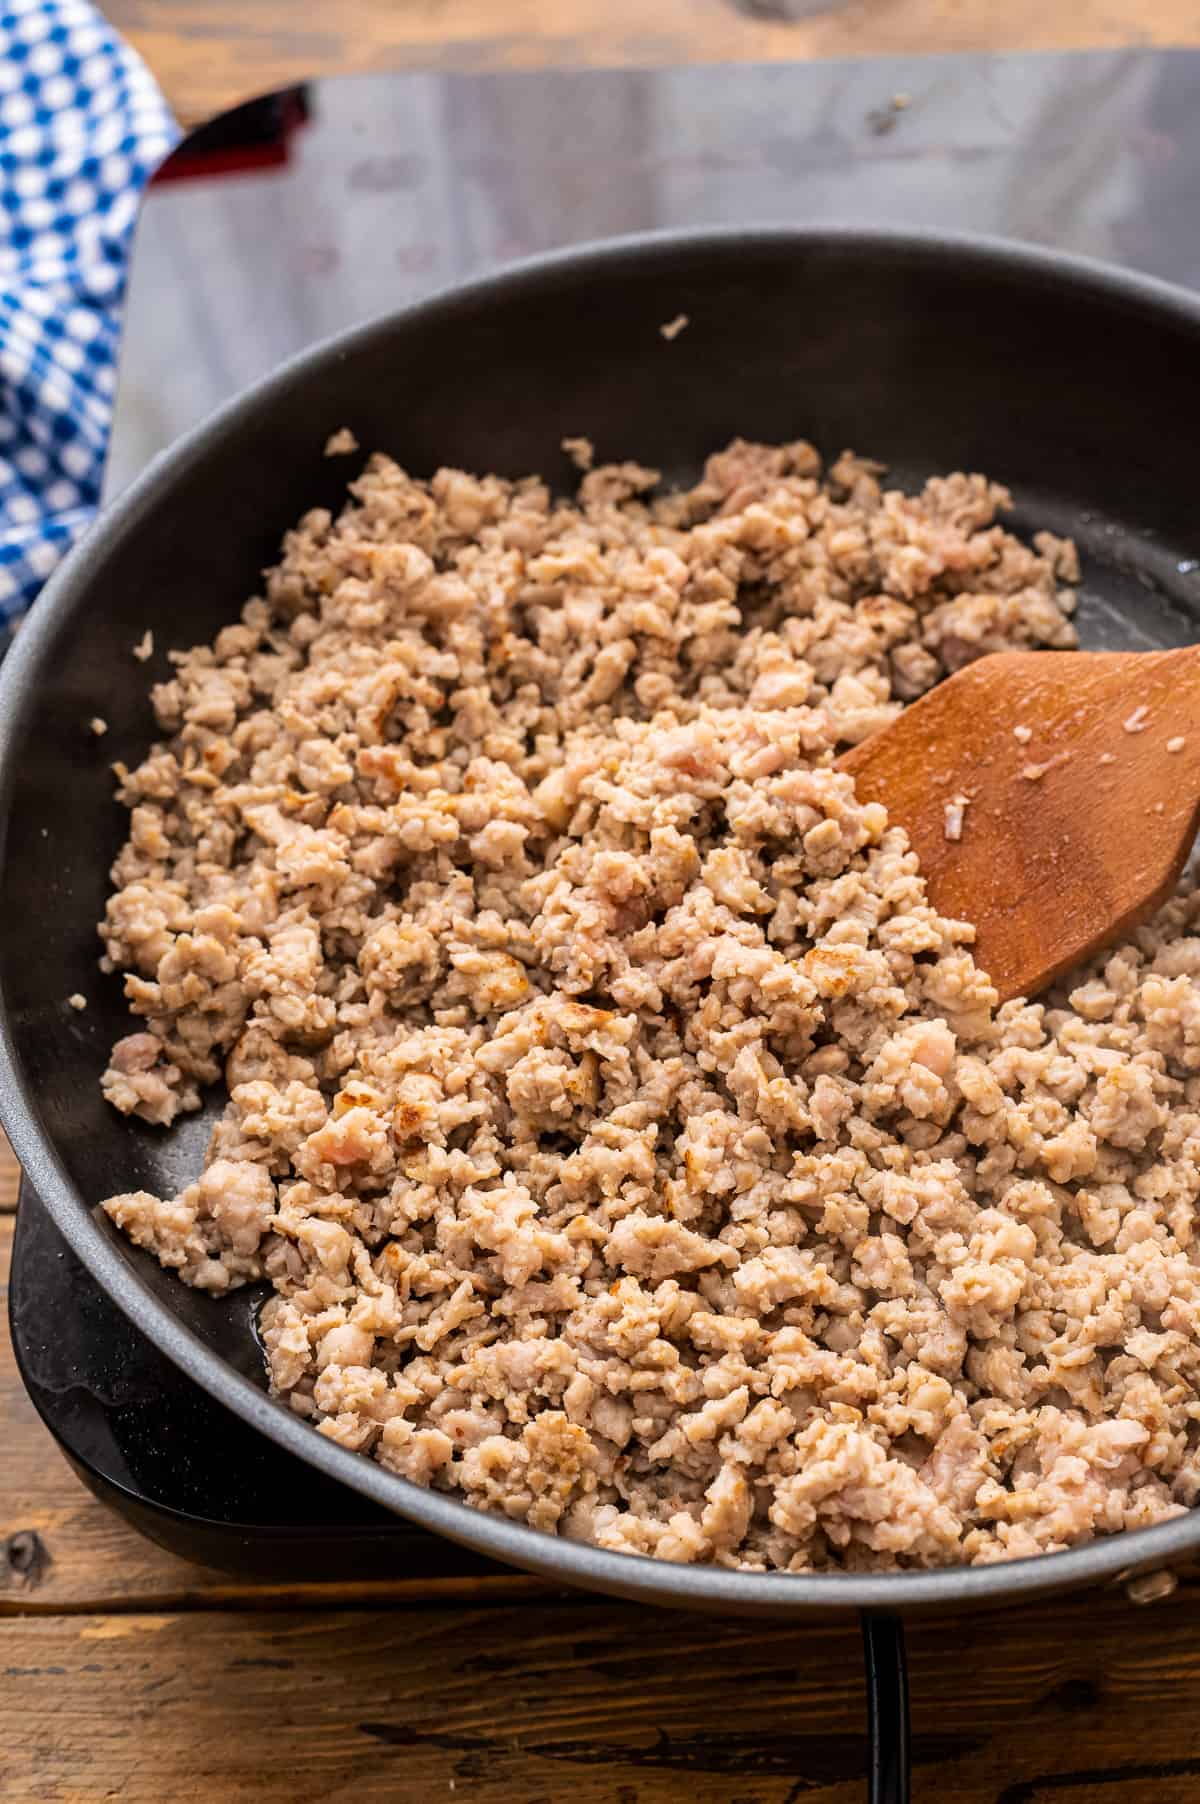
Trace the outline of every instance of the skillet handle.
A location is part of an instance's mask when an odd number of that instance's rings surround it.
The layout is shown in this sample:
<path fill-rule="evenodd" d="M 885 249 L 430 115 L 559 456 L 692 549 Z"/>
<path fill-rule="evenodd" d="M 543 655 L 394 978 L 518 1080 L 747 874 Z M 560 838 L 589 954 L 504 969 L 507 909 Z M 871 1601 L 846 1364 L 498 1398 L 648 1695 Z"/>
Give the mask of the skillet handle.
<path fill-rule="evenodd" d="M 866 1675 L 868 1714 L 868 1804 L 910 1804 L 909 1700 L 903 1624 L 896 1616 L 863 1614 L 861 1619 Z"/>

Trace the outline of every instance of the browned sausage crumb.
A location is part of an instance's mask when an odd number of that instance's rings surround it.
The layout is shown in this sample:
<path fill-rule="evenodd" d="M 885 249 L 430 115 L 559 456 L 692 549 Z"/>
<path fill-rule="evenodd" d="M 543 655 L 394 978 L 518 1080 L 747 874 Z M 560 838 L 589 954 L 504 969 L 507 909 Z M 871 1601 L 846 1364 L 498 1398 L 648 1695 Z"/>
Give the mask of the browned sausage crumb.
<path fill-rule="evenodd" d="M 565 437 L 561 442 L 561 448 L 580 471 L 586 472 L 592 469 L 595 455 L 592 441 L 584 436 Z"/>
<path fill-rule="evenodd" d="M 352 454 L 359 449 L 358 441 L 351 429 L 343 427 L 329 436 L 324 447 L 324 455 L 328 457 Z"/>
<path fill-rule="evenodd" d="M 106 734 L 108 730 L 108 723 L 102 717 L 96 716 L 91 719 L 89 725 L 91 733 L 96 737 L 100 737 Z"/>
<path fill-rule="evenodd" d="M 573 503 L 554 502 L 543 484 L 442 471 L 426 484 L 375 456 L 341 515 L 307 514 L 242 616 L 153 691 L 163 739 L 119 787 L 132 818 L 102 933 L 143 1026 L 115 1047 L 104 1090 L 116 1107 L 165 1125 L 224 1077 L 231 1095 L 202 1175 L 174 1200 L 136 1192 L 108 1201 L 110 1216 L 189 1282 L 215 1292 L 266 1275 L 275 1288 L 262 1316 L 274 1390 L 329 1437 L 478 1506 L 620 1550 L 770 1569 L 871 1569 L 999 1560 L 1162 1519 L 1196 1497 L 1200 1311 L 1194 1224 L 1200 1185 L 1200 900 L 1189 894 L 1040 1005 L 995 1004 L 961 926 L 933 913 L 905 838 L 827 762 L 971 657 L 1015 645 L 1072 646 L 1074 550 L 1047 534 L 1028 547 L 996 524 L 1008 496 L 977 475 L 934 479 L 914 497 L 884 488 L 879 466 L 847 454 L 824 473 L 812 447 L 732 444 L 686 494 L 654 495 L 655 473 L 631 463 L 588 472 Z"/>
<path fill-rule="evenodd" d="M 659 326 L 660 334 L 665 341 L 672 342 L 686 329 L 690 322 L 687 313 L 679 313 L 669 321 Z"/>
<path fill-rule="evenodd" d="M 154 637 L 152 631 L 147 629 L 141 638 L 132 648 L 132 655 L 140 662 L 148 661 L 153 654 L 154 648 Z"/>

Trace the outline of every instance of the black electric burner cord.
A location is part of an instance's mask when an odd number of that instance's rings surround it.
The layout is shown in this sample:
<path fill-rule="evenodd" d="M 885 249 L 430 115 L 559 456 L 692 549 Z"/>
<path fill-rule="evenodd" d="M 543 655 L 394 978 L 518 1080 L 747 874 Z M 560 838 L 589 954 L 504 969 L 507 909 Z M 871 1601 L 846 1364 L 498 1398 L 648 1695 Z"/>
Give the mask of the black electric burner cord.
<path fill-rule="evenodd" d="M 903 1625 L 895 1616 L 863 1614 L 861 1621 L 865 1661 L 868 1715 L 868 1804 L 910 1804 L 909 1704 L 907 1670 Z"/>

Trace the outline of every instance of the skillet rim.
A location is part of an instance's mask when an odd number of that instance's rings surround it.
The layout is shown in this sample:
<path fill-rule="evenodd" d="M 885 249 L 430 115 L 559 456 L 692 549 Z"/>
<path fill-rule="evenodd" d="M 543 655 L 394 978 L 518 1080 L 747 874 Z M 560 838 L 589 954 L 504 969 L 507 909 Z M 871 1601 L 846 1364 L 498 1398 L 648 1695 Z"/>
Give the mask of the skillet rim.
<path fill-rule="evenodd" d="M 1069 1551 L 988 1565 L 869 1575 L 756 1573 L 709 1566 L 681 1566 L 562 1539 L 415 1485 L 360 1454 L 337 1446 L 225 1362 L 159 1300 L 104 1232 L 62 1163 L 29 1089 L 0 981 L 0 1117 L 29 1181 L 74 1252 L 121 1310 L 167 1357 L 225 1407 L 298 1458 L 392 1512 L 487 1556 L 554 1581 L 663 1605 L 778 1617 L 811 1614 L 923 1612 L 1009 1603 L 1107 1581 L 1118 1582 L 1200 1551 L 1200 1509 L 1147 1529 L 1127 1531 Z M 859 226 L 798 225 L 693 228 L 626 235 L 541 254 L 440 290 L 414 305 L 384 314 L 305 349 L 223 405 L 158 456 L 104 513 L 49 579 L 0 669 L 0 857 L 5 847 L 18 756 L 40 677 L 62 631 L 86 607 L 96 571 L 170 489 L 178 474 L 242 424 L 260 403 L 379 339 L 487 306 L 489 300 L 554 288 L 633 259 L 649 269 L 700 256 L 858 250 L 901 263 L 953 260 L 976 271 L 1112 300 L 1194 335 L 1200 352 L 1200 296 L 1154 277 L 1060 251 L 980 234 Z"/>

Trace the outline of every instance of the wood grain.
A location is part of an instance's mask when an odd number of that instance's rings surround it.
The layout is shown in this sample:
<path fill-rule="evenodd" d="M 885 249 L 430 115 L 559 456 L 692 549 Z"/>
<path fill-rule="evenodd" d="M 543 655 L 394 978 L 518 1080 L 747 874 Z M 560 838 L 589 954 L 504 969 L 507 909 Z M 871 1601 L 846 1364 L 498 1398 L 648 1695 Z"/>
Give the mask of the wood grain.
<path fill-rule="evenodd" d="M 15 1210 L 20 1179 L 20 1168 L 4 1133 L 0 1129 L 0 1216 L 11 1213 Z"/>
<path fill-rule="evenodd" d="M 1057 0 L 738 0 L 661 0 L 650 10 L 639 0 L 567 0 L 551 8 L 539 0 L 340 0 L 336 7 L 298 11 L 292 0 L 106 0 L 105 11 L 142 53 L 183 122 L 190 124 L 255 93 L 321 74 L 404 66 L 487 69 L 547 66 L 783 59 L 1006 49 L 1044 49 L 1200 43 L 1200 11 L 1191 0 Z"/>
<path fill-rule="evenodd" d="M 0 1743 L 9 1753 L 0 1798 L 22 1804 L 62 1798 L 144 1804 L 195 1797 L 261 1804 L 373 1804 L 464 1795 L 475 1804 L 668 1804 L 861 1804 L 864 1754 L 862 1674 L 856 1634 L 842 1626 L 784 1630 L 575 1599 L 539 1608 L 165 1615 L 101 1615 L 0 1622 Z M 1065 1628 L 1053 1606 L 1021 1616 L 925 1627 L 911 1638 L 916 1796 L 943 1804 L 1031 1804 L 1065 1794 L 1086 1804 L 1117 1800 L 1183 1804 L 1200 1784 L 1200 1679 L 1194 1659 L 1193 1604 L 1185 1599 L 1157 1608 L 1153 1633 L 1123 1634 L 1128 1607 L 1100 1601 Z"/>

